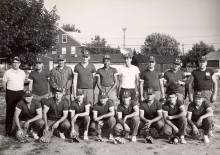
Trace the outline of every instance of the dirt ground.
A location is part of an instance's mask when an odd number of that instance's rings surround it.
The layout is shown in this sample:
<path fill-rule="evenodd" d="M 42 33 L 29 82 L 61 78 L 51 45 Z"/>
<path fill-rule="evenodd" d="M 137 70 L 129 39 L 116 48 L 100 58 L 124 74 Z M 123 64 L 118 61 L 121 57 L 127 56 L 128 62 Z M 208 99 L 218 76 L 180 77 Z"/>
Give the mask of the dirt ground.
<path fill-rule="evenodd" d="M 176 144 L 178 145 L 169 144 L 166 139 L 159 139 L 155 140 L 154 144 L 145 144 L 143 138 L 138 138 L 138 142 L 134 143 L 127 141 L 127 144 L 117 144 L 117 145 L 107 142 L 100 143 L 92 139 L 88 141 L 79 143 L 70 143 L 63 141 L 56 137 L 53 138 L 51 144 L 42 144 L 34 141 L 29 143 L 23 144 L 17 143 L 14 138 L 9 138 L 4 136 L 4 127 L 5 109 L 5 105 L 4 94 L 0 94 L 0 155 L 36 155 L 34 154 L 43 155 L 54 155 L 58 154 L 67 155 L 111 155 L 115 154 L 126 155 L 172 155 L 220 155 L 220 95 L 218 101 L 215 105 L 215 115 L 214 120 L 215 124 L 214 133 L 215 137 L 211 138 L 211 144 L 205 144 L 201 141 L 193 140 L 189 137 L 186 138 L 188 144 Z"/>

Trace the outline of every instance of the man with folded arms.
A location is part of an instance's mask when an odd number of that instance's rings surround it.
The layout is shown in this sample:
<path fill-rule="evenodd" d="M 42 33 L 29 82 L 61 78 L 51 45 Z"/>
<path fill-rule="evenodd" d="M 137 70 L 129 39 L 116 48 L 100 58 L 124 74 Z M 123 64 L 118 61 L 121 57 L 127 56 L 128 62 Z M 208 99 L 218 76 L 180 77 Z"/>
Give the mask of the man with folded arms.
<path fill-rule="evenodd" d="M 140 107 L 140 117 L 141 121 L 140 126 L 140 130 L 144 130 L 146 132 L 144 133 L 146 137 L 149 136 L 149 132 L 153 131 L 153 129 L 157 132 L 153 135 L 152 136 L 157 139 L 161 130 L 164 126 L 164 122 L 162 118 L 162 105 L 159 101 L 155 99 L 155 94 L 154 90 L 149 88 L 149 89 L 145 91 L 144 96 L 144 100 L 141 102 Z"/>
<path fill-rule="evenodd" d="M 162 105 L 163 111 L 163 116 L 165 121 L 164 130 L 164 134 L 171 136 L 172 135 L 181 137 L 180 138 L 180 143 L 185 144 L 186 142 L 185 138 L 184 138 L 186 131 L 187 126 L 186 111 L 183 103 L 181 100 L 177 99 L 177 94 L 174 92 L 170 92 L 167 97 L 167 101 Z"/>
<path fill-rule="evenodd" d="M 109 129 L 109 139 L 112 140 L 113 140 L 113 129 L 116 123 L 115 116 L 114 118 L 115 112 L 115 110 L 113 101 L 111 99 L 110 100 L 106 94 L 101 94 L 99 98 L 99 102 L 98 103 L 94 105 L 93 110 L 93 120 L 91 124 L 91 129 L 96 131 L 98 134 L 98 139 L 99 141 L 103 141 L 102 134 L 102 129 Z"/>
<path fill-rule="evenodd" d="M 77 138 L 80 132 L 80 130 L 82 127 L 84 131 L 84 135 L 83 139 L 85 140 L 88 140 L 88 130 L 90 122 L 90 115 L 89 117 L 90 109 L 90 104 L 84 98 L 83 92 L 79 90 L 78 90 L 76 98 L 72 102 L 70 106 L 70 110 L 69 110 L 71 114 L 71 131 L 70 136 L 74 138 Z"/>
<path fill-rule="evenodd" d="M 22 100 L 18 102 L 18 103 L 15 109 L 15 122 L 17 129 L 17 133 L 15 134 L 19 137 L 16 138 L 18 138 L 26 135 L 25 130 L 28 131 L 33 131 L 31 132 L 30 132 L 32 137 L 35 139 L 39 139 L 38 132 L 42 129 L 44 125 L 44 121 L 42 119 L 42 109 L 41 105 L 39 101 L 33 99 L 33 96 L 30 91 L 26 91 Z"/>
<path fill-rule="evenodd" d="M 210 103 L 206 101 L 203 97 L 201 92 L 197 92 L 194 96 L 194 102 L 191 102 L 188 107 L 187 118 L 190 127 L 191 127 L 193 135 L 197 135 L 199 134 L 199 130 L 197 129 L 202 128 L 204 131 L 204 142 L 206 143 L 210 143 L 209 136 L 213 136 L 212 131 L 213 124 L 213 120 L 212 115 L 213 117 L 213 111 Z"/>
<path fill-rule="evenodd" d="M 118 105 L 117 111 L 117 115 L 118 121 L 115 127 L 115 131 L 116 135 L 120 135 L 122 134 L 121 132 L 123 131 L 126 138 L 128 137 L 130 132 L 132 132 L 131 142 L 136 142 L 136 137 L 137 135 L 140 122 L 139 113 L 139 106 L 137 101 L 131 100 L 131 97 L 130 92 L 126 91 L 125 91 L 122 96 L 123 102 Z"/>
<path fill-rule="evenodd" d="M 55 128 L 58 131 L 60 138 L 65 139 L 65 134 L 66 134 L 70 133 L 68 132 L 70 128 L 70 123 L 67 119 L 69 107 L 69 103 L 67 99 L 64 97 L 63 96 L 63 91 L 60 87 L 60 89 L 53 90 L 55 91 L 54 97 L 52 97 L 48 99 L 44 99 L 41 101 L 44 106 L 43 111 L 43 117 L 45 124 L 45 131 L 47 132 L 52 129 L 52 132 Z"/>

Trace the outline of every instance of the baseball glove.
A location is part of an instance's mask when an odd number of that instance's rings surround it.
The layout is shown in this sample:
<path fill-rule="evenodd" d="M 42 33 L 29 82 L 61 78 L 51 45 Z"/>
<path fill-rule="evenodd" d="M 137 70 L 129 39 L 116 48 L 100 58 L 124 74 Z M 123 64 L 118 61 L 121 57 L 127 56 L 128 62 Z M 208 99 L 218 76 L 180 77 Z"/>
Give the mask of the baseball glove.
<path fill-rule="evenodd" d="M 46 143 L 50 143 L 51 139 L 53 135 L 54 129 L 53 128 L 49 130 L 44 130 L 43 135 L 40 139 L 40 142 Z"/>
<path fill-rule="evenodd" d="M 27 131 L 29 129 L 25 128 L 21 131 L 17 131 L 16 133 L 16 137 L 18 141 L 22 143 L 26 143 L 29 142 Z"/>

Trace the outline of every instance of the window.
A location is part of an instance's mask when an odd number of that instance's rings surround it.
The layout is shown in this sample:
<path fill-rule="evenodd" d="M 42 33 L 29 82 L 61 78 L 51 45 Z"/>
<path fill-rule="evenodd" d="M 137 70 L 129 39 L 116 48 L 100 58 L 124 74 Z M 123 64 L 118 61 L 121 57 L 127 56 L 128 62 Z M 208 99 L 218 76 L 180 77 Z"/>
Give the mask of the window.
<path fill-rule="evenodd" d="M 67 35 L 66 34 L 62 34 L 62 43 L 67 43 Z"/>
<path fill-rule="evenodd" d="M 57 51 L 53 50 L 52 53 L 53 55 L 57 54 Z"/>
<path fill-rule="evenodd" d="M 62 47 L 62 54 L 66 54 L 66 47 Z"/>
<path fill-rule="evenodd" d="M 76 47 L 75 46 L 71 46 L 71 54 L 76 54 Z"/>
<path fill-rule="evenodd" d="M 55 39 L 55 42 L 58 43 L 59 43 L 59 35 L 57 35 Z"/>

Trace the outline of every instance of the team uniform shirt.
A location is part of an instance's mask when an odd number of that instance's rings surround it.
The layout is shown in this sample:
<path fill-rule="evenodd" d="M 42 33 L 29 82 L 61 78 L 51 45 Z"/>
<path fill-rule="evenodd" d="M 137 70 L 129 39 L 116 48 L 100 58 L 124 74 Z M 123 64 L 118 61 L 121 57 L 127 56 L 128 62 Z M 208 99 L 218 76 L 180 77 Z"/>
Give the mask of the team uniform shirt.
<path fill-rule="evenodd" d="M 185 75 L 183 71 L 179 70 L 176 72 L 175 72 L 171 69 L 169 70 L 164 73 L 164 77 L 167 81 L 168 84 L 166 92 L 168 94 L 169 92 L 173 92 L 174 91 L 176 93 L 184 94 L 185 92 L 185 87 L 177 84 L 178 81 L 183 81 L 185 77 Z"/>
<path fill-rule="evenodd" d="M 3 77 L 3 81 L 7 83 L 7 89 L 10 90 L 15 91 L 19 91 L 24 90 L 24 84 L 26 77 L 26 75 L 24 71 L 20 69 L 16 70 L 15 70 L 11 68 L 12 69 L 7 70 L 4 74 Z"/>
<path fill-rule="evenodd" d="M 39 72 L 37 71 L 32 71 L 29 76 L 30 77 L 28 78 L 33 80 L 33 84 L 32 93 L 39 96 L 42 96 L 48 93 L 48 83 L 49 73 L 44 71 Z"/>
<path fill-rule="evenodd" d="M 45 99 L 44 99 L 41 101 L 43 105 L 47 105 L 45 106 L 49 107 L 48 113 L 47 114 L 48 120 L 56 121 L 56 120 L 60 119 L 63 115 L 63 111 L 68 111 L 69 109 L 69 105 L 68 101 L 64 96 L 61 101 L 61 102 L 57 104 L 54 98 L 52 97 L 53 98 Z"/>
<path fill-rule="evenodd" d="M 125 116 L 130 114 L 134 112 L 134 107 L 137 106 L 138 106 L 138 102 L 136 101 L 131 100 L 129 106 L 127 107 L 123 106 L 125 105 L 121 103 L 118 105 L 117 112 L 121 112 L 122 114 L 122 118 L 126 117 Z"/>
<path fill-rule="evenodd" d="M 114 85 L 115 81 L 114 80 L 114 76 L 117 72 L 117 70 L 115 68 L 111 67 L 108 68 L 110 69 L 105 69 L 104 67 L 102 68 L 101 68 L 97 70 L 97 74 L 101 76 L 100 77 L 101 85 L 105 87 L 109 87 L 113 85 Z"/>
<path fill-rule="evenodd" d="M 97 72 L 96 71 L 95 67 L 94 65 L 90 63 L 85 67 L 80 63 L 76 65 L 74 71 L 76 73 L 78 73 L 77 88 L 80 89 L 93 89 L 93 82 L 94 78 L 93 77 L 93 73 Z"/>
<path fill-rule="evenodd" d="M 135 81 L 135 79 L 136 75 L 140 73 L 139 68 L 133 65 L 132 65 L 129 67 L 124 66 L 119 69 L 119 73 L 121 77 L 121 88 L 130 89 L 134 89 L 136 84 Z"/>
<path fill-rule="evenodd" d="M 110 99 L 109 98 L 105 105 L 102 105 L 102 104 L 98 102 L 98 103 L 94 105 L 93 110 L 93 111 L 97 111 L 97 115 L 98 117 L 108 113 L 110 112 L 109 109 L 109 108 L 114 107 L 114 104 L 112 100 Z"/>
<path fill-rule="evenodd" d="M 145 71 L 141 73 L 140 78 L 140 79 L 144 80 L 143 89 L 146 90 L 149 88 L 151 88 L 155 90 L 155 91 L 159 91 L 160 90 L 160 86 L 159 81 L 162 77 L 162 73 L 159 72 L 154 70 L 152 71 L 151 71 L 149 69 L 145 70 Z"/>
<path fill-rule="evenodd" d="M 214 73 L 215 72 L 211 69 L 207 69 L 204 71 L 202 71 L 198 69 L 196 71 L 195 69 L 192 73 L 192 75 L 194 79 L 194 90 L 198 91 L 207 90 L 212 90 L 213 83 L 212 80 L 212 76 Z"/>
<path fill-rule="evenodd" d="M 21 111 L 21 112 L 19 116 L 20 121 L 26 121 L 30 119 L 31 119 L 37 115 L 37 114 L 36 110 L 42 108 L 40 102 L 36 100 L 33 99 L 31 103 L 30 102 L 30 106 L 29 108 L 25 100 L 24 99 L 20 101 L 19 101 L 16 107 L 16 109 L 22 110 Z"/>
<path fill-rule="evenodd" d="M 173 106 L 175 107 L 171 107 L 169 104 L 169 102 L 165 102 L 167 103 L 163 104 L 162 109 L 165 111 L 167 111 L 169 116 L 171 116 L 179 114 L 181 112 L 180 107 L 184 105 L 182 101 L 178 100 L 177 99 L 177 103 Z"/>
<path fill-rule="evenodd" d="M 53 89 L 60 88 L 64 88 L 68 90 L 69 91 L 65 92 L 69 94 L 71 90 L 70 89 L 72 84 L 73 74 L 72 69 L 69 67 L 65 65 L 63 68 L 64 69 L 59 69 L 59 67 L 55 67 L 55 68 L 51 70 L 50 75 L 50 82 Z"/>
<path fill-rule="evenodd" d="M 192 112 L 192 121 L 195 122 L 200 118 L 200 116 L 204 115 L 204 113 L 205 115 L 207 111 L 206 110 L 211 107 L 210 103 L 209 103 L 205 101 L 203 101 L 201 105 L 197 108 L 195 103 L 193 103 L 193 102 L 189 104 L 188 109 L 189 112 Z"/>
<path fill-rule="evenodd" d="M 70 111 L 71 111 L 75 110 L 75 114 L 81 113 L 85 112 L 85 106 L 89 105 L 89 104 L 85 99 L 81 104 L 77 103 L 79 102 L 75 100 L 71 102 L 73 103 L 70 104 Z"/>
<path fill-rule="evenodd" d="M 140 105 L 140 110 L 144 110 L 144 117 L 147 119 L 152 119 L 156 117 L 157 117 L 158 113 L 157 114 L 158 110 L 162 110 L 162 105 L 158 100 L 154 100 L 152 104 L 150 106 L 148 103 L 142 102 Z"/>

